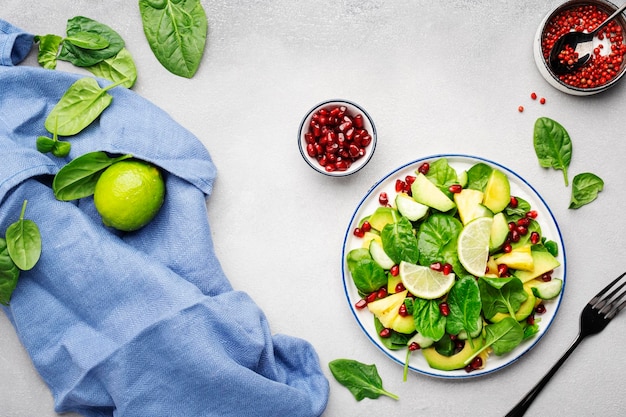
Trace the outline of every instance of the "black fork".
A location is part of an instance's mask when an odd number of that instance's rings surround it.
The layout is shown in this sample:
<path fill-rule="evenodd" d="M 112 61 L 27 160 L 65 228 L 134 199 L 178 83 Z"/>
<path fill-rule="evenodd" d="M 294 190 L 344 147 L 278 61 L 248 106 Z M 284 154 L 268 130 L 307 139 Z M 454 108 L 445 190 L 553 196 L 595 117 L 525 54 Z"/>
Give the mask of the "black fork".
<path fill-rule="evenodd" d="M 626 300 L 622 302 L 622 298 L 626 295 L 626 291 L 622 291 L 626 285 L 625 272 L 604 288 L 595 296 L 590 301 L 584 308 L 580 317 L 580 331 L 570 347 L 556 363 L 547 373 L 506 416 L 507 417 L 522 417 L 533 401 L 555 373 L 585 337 L 601 332 L 607 325 L 626 305 Z"/>

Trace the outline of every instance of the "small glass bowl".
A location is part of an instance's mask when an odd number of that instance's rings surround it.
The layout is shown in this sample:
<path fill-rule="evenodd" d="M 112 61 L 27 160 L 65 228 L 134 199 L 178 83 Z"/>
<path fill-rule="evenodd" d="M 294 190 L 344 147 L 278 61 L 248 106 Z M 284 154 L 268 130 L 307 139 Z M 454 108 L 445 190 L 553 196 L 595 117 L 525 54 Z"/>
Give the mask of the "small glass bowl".
<path fill-rule="evenodd" d="M 617 6 L 610 2 L 605 0 L 570 0 L 557 7 L 547 14 L 539 26 L 535 36 L 533 47 L 535 61 L 539 71 L 549 84 L 561 91 L 572 95 L 581 96 L 587 96 L 603 92 L 616 84 L 621 79 L 625 72 L 626 68 L 626 62 L 621 65 L 617 74 L 612 78 L 606 82 L 596 86 L 584 88 L 570 85 L 566 83 L 550 69 L 547 61 L 544 56 L 542 42 L 548 26 L 553 19 L 562 12 L 574 8 L 581 6 L 595 6 L 609 16 L 617 10 Z M 622 35 L 626 37 L 626 21 L 623 14 L 614 19 L 622 27 Z M 605 46 L 601 53 L 607 50 L 606 46 L 609 42 L 606 38 L 603 42 Z M 596 38 L 595 42 L 601 42 Z"/>
<path fill-rule="evenodd" d="M 298 132 L 298 145 L 302 156 L 309 166 L 321 173 L 330 176 L 339 177 L 351 175 L 364 167 L 372 157 L 376 147 L 377 139 L 377 132 L 373 121 L 369 114 L 359 105 L 351 101 L 339 99 L 333 99 L 319 103 L 309 110 L 300 124 Z M 352 158 L 339 157 L 350 165 L 345 169 L 327 169 L 328 162 L 323 166 L 317 156 L 311 156 L 307 150 L 309 143 L 307 140 L 307 134 L 310 130 L 312 121 L 316 114 L 323 109 L 329 112 L 336 108 L 340 108 L 344 109 L 346 115 L 354 116 L 361 115 L 363 122 L 363 129 L 368 133 L 371 138 L 370 143 L 362 147 L 364 154 L 353 161 Z"/>

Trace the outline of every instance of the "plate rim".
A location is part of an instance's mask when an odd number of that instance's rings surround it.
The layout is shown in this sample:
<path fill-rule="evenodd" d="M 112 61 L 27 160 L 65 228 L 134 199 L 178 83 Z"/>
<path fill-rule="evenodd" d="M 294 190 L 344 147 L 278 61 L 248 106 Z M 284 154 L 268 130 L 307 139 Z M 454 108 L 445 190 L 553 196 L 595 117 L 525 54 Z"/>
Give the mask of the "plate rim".
<path fill-rule="evenodd" d="M 563 283 L 561 293 L 552 305 L 555 309 L 551 319 L 535 338 L 524 349 L 509 360 L 492 369 L 486 369 L 468 373 L 462 370 L 450 371 L 441 371 L 434 369 L 425 370 L 416 368 L 409 363 L 408 369 L 419 374 L 445 379 L 469 379 L 489 375 L 508 367 L 519 360 L 536 346 L 548 331 L 556 318 L 565 292 L 567 281 L 567 262 L 566 251 L 561 231 L 553 212 L 539 192 L 524 178 L 511 169 L 499 163 L 489 159 L 468 154 L 454 153 L 442 153 L 418 158 L 402 165 L 390 171 L 373 184 L 365 193 L 352 213 L 343 239 L 341 263 L 342 281 L 345 296 L 352 314 L 361 330 L 373 344 L 394 362 L 406 367 L 405 362 L 394 355 L 377 340 L 373 336 L 368 330 L 364 328 L 358 316 L 347 285 L 352 284 L 351 278 L 348 274 L 346 260 L 346 251 L 348 240 L 351 236 L 356 216 L 363 205 L 377 188 L 395 174 L 411 166 L 428 161 L 444 158 L 451 158 L 471 160 L 477 163 L 482 162 L 506 171 L 507 176 L 511 175 L 524 184 L 545 207 L 557 234 L 552 240 L 558 237 L 559 249 L 562 260 L 561 267 L 563 271 L 562 277 Z"/>

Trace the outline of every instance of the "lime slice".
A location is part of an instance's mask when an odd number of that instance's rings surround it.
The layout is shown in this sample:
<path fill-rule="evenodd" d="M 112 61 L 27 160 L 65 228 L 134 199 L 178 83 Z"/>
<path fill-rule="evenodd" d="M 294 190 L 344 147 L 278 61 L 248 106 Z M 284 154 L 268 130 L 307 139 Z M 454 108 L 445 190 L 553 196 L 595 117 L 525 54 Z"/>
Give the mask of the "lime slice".
<path fill-rule="evenodd" d="M 470 274 L 480 277 L 485 275 L 486 268 L 489 254 L 489 247 L 491 230 L 493 219 L 489 217 L 479 217 L 469 222 L 463 229 L 459 235 L 457 248 L 459 261 Z"/>
<path fill-rule="evenodd" d="M 428 267 L 414 264 L 402 261 L 399 266 L 399 275 L 404 286 L 408 291 L 417 297 L 425 299 L 435 299 L 441 297 L 447 293 L 455 283 L 455 273 L 450 273 L 446 275 L 441 272 L 435 271 Z"/>

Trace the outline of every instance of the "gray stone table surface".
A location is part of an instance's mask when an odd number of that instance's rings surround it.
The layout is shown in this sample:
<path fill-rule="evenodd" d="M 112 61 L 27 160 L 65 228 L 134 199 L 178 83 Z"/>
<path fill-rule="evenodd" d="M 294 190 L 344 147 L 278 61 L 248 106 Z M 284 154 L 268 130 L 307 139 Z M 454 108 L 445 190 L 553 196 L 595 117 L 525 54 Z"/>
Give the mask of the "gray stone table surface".
<path fill-rule="evenodd" d="M 139 77 L 134 90 L 169 113 L 177 121 L 196 135 L 210 152 L 219 171 L 213 194 L 207 202 L 217 255 L 234 288 L 249 293 L 267 315 L 273 331 L 305 338 L 315 346 L 331 387 L 326 416 L 502 416 L 528 391 L 568 347 L 578 331 L 578 314 L 593 293 L 626 269 L 626 185 L 624 125 L 626 87 L 623 83 L 602 94 L 580 98 L 561 93 L 545 82 L 534 64 L 532 46 L 538 24 L 559 1 L 493 1 L 326 0 L 308 1 L 278 0 L 202 0 L 209 22 L 208 43 L 198 72 L 191 80 L 171 75 L 156 61 L 144 36 L 137 1 L 60 0 L 56 1 L 2 0 L 0 17 L 33 34 L 64 34 L 66 20 L 80 14 L 108 24 L 121 34 L 137 65 Z M 567 283 L 563 302 L 552 327 L 536 347 L 511 366 L 485 377 L 449 381 L 413 373 L 403 382 L 403 370 L 370 342 L 354 321 L 344 294 L 341 272 L 341 252 L 347 225 L 357 204 L 374 183 L 395 168 L 418 158 L 441 153 L 462 153 L 491 159 L 524 176 L 545 199 L 559 223 L 567 251 Z M 601 335 L 588 339 L 577 350 L 529 410 L 530 416 L 619 416 L 626 410 L 623 359 L 626 355 L 626 317 L 618 317 Z M 296 145 L 296 131 L 303 116 L 315 103 L 331 98 L 347 98 L 364 106 L 376 122 L 379 142 L 372 160 L 361 172 L 346 178 L 332 178 L 318 174 L 303 162 Z M 36 372 L 5 315 L 0 315 L 0 415 L 7 417 L 55 417 L 49 389 Z M 541 115 L 556 119 L 567 129 L 575 146 L 569 176 L 590 170 L 604 179 L 606 187 L 595 202 L 578 210 L 568 210 L 571 188 L 565 188 L 560 172 L 540 168 L 533 147 L 533 123 Z M 358 401 L 331 376 L 327 363 L 340 357 L 376 364 L 386 388 L 401 398 Z M 34 50 L 23 65 L 37 65 Z M 530 98 L 531 92 L 547 99 L 544 105 Z M 59 70 L 80 71 L 62 62 Z"/>

